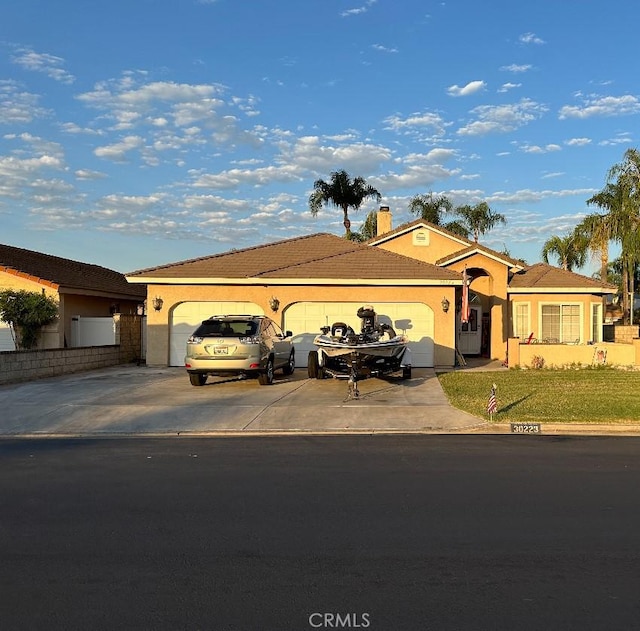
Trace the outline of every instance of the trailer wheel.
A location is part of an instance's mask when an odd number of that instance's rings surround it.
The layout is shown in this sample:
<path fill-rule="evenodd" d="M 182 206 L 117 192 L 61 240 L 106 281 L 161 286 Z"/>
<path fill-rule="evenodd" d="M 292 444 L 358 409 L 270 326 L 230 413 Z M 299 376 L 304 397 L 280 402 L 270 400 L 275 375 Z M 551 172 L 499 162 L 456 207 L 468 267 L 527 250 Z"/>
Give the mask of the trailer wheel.
<path fill-rule="evenodd" d="M 309 378 L 316 379 L 324 379 L 324 368 L 319 364 L 318 351 L 310 351 L 308 357 L 308 374 Z"/>

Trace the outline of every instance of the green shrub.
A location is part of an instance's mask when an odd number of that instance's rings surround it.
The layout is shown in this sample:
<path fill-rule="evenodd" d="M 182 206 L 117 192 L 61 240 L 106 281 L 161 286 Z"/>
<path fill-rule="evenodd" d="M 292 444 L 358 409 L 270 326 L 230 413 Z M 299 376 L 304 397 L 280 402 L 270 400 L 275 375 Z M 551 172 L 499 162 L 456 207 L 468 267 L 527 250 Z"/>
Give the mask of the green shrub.
<path fill-rule="evenodd" d="M 8 324 L 12 329 L 17 348 L 28 349 L 35 347 L 42 327 L 54 322 L 58 316 L 58 304 L 54 299 L 42 293 L 19 290 L 2 290 L 0 294 L 0 320 Z"/>

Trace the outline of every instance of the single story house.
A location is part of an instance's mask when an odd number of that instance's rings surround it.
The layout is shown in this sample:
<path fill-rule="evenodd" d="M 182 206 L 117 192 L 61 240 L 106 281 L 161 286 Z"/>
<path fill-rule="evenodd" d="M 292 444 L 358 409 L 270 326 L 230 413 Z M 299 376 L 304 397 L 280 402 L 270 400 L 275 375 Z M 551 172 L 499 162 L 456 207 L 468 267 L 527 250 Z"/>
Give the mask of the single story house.
<path fill-rule="evenodd" d="M 422 220 L 417 220 L 393 229 L 389 208 L 383 206 L 378 213 L 378 235 L 363 245 L 331 234 L 315 234 L 136 271 L 127 275 L 128 282 L 147 286 L 147 364 L 182 366 L 186 340 L 202 320 L 214 314 L 233 313 L 268 314 L 284 329 L 293 331 L 298 366 L 306 365 L 306 353 L 313 348 L 312 340 L 322 326 L 341 320 L 359 329 L 356 310 L 364 304 L 372 304 L 381 319 L 409 336 L 414 367 L 454 366 L 457 353 L 505 359 L 508 337 L 554 338 L 559 342 L 600 341 L 602 334 L 602 297 L 612 289 L 590 278 L 541 264 L 530 266 Z M 460 323 L 460 307 L 464 277 L 469 288 L 470 320 Z"/>
<path fill-rule="evenodd" d="M 59 320 L 44 328 L 39 344 L 40 348 L 62 348 L 75 345 L 72 338 L 74 333 L 73 324 L 75 318 L 86 317 L 108 317 L 116 313 L 137 314 L 146 297 L 146 288 L 142 285 L 131 285 L 122 273 L 96 265 L 89 264 L 12 246 L 0 244 L 0 290 L 21 290 L 41 292 L 54 298 L 59 304 Z M 6 324 L 0 322 L 0 350 L 14 350 L 13 338 Z"/>

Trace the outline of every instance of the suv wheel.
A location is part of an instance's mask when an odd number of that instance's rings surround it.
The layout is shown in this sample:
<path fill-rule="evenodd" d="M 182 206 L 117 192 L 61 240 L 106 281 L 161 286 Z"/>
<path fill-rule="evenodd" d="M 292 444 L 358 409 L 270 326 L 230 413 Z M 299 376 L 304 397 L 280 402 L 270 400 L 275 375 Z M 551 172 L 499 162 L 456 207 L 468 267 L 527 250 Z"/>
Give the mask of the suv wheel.
<path fill-rule="evenodd" d="M 289 359 L 287 363 L 283 368 L 283 374 L 288 376 L 289 375 L 293 374 L 293 373 L 295 369 L 295 355 L 293 351 L 292 351 L 289 357 Z"/>
<path fill-rule="evenodd" d="M 260 385 L 270 385 L 273 383 L 274 375 L 274 367 L 273 360 L 269 357 L 265 370 L 259 374 L 258 379 Z"/>
<path fill-rule="evenodd" d="M 194 386 L 203 386 L 207 379 L 207 375 L 199 373 L 189 373 L 190 383 Z"/>

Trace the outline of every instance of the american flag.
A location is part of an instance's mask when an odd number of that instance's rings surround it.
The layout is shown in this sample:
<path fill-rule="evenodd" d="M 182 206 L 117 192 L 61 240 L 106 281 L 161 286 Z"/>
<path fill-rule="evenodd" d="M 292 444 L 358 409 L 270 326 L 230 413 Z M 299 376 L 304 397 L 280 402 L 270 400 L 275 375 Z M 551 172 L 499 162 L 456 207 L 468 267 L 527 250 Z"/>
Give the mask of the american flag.
<path fill-rule="evenodd" d="M 463 272 L 462 300 L 461 309 L 461 322 L 466 324 L 469 320 L 470 315 L 469 294 L 469 286 L 466 265 Z"/>
<path fill-rule="evenodd" d="M 487 409 L 489 414 L 492 415 L 496 413 L 497 411 L 496 384 L 493 384 L 490 395 Z"/>

